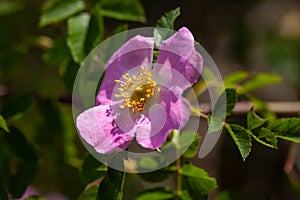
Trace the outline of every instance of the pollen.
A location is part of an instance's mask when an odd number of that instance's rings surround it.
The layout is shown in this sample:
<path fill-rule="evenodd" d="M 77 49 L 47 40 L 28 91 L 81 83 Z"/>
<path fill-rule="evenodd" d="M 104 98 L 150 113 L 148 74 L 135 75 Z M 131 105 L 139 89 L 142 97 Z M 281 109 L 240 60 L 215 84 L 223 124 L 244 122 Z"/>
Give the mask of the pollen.
<path fill-rule="evenodd" d="M 116 83 L 119 83 L 119 88 L 116 90 L 120 93 L 116 93 L 113 95 L 117 98 L 122 98 L 123 100 L 122 104 L 123 103 L 120 107 L 121 109 L 130 108 L 133 114 L 136 110 L 139 112 L 143 112 L 146 101 L 156 94 L 154 93 L 156 92 L 160 92 L 161 89 L 158 87 L 156 82 L 152 80 L 152 75 L 154 75 L 150 72 L 149 72 L 147 68 L 143 66 L 141 66 L 141 70 L 132 76 L 127 73 L 122 76 L 123 80 L 115 80 Z"/>

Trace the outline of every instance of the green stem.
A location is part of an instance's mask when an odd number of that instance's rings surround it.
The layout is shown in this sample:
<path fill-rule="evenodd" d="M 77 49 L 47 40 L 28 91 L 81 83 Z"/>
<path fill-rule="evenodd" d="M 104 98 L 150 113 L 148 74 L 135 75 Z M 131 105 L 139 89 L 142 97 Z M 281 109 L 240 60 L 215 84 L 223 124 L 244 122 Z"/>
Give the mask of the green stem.
<path fill-rule="evenodd" d="M 176 161 L 176 167 L 177 179 L 176 177 L 177 181 L 176 179 L 177 183 L 177 195 L 180 196 L 181 196 L 182 192 L 182 181 L 181 166 L 181 158 L 178 158 Z"/>
<path fill-rule="evenodd" d="M 174 138 L 173 138 L 175 146 L 176 146 L 176 156 L 178 159 L 176 161 L 176 183 L 177 181 L 176 187 L 177 195 L 180 196 L 181 196 L 182 192 L 182 182 L 181 165 L 181 158 L 179 154 L 179 147 L 180 149 L 179 140 L 179 136 L 180 132 L 178 130 L 174 130 L 173 132 L 174 134 Z"/>

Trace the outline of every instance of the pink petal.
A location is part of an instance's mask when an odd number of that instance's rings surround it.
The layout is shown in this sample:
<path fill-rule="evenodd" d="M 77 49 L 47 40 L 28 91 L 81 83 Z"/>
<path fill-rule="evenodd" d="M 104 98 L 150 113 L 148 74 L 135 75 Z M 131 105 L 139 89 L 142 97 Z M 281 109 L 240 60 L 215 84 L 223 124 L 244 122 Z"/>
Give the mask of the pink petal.
<path fill-rule="evenodd" d="M 138 122 L 137 135 L 137 142 L 142 146 L 146 148 L 155 149 L 161 147 L 166 140 L 168 135 L 172 129 L 180 129 L 184 127 L 189 120 L 190 112 L 189 104 L 187 100 L 181 97 L 176 96 L 173 92 L 169 90 L 163 89 L 160 96 L 159 104 L 164 110 L 158 109 L 154 109 L 152 114 L 147 114 L 143 119 Z"/>
<path fill-rule="evenodd" d="M 97 152 L 104 154 L 113 153 L 111 152 L 121 151 L 127 148 L 133 138 L 132 134 L 126 133 L 117 126 L 114 118 L 111 111 L 111 106 L 105 106 L 99 105 L 101 106 L 96 106 L 89 109 L 80 114 L 77 118 L 76 124 L 79 131 L 80 135 L 88 144 L 92 145 Z"/>
<path fill-rule="evenodd" d="M 193 36 L 186 27 L 182 28 L 172 36 L 168 39 L 162 42 L 158 57 L 156 63 L 159 64 L 170 67 L 176 70 L 180 73 L 186 78 L 187 82 L 183 83 L 178 81 L 174 78 L 171 79 L 173 84 L 177 85 L 183 89 L 186 89 L 195 83 L 199 77 L 202 71 L 203 67 L 203 61 L 202 57 L 195 49 L 194 44 L 194 40 Z"/>
<path fill-rule="evenodd" d="M 138 35 L 128 41 L 117 51 L 113 55 L 108 62 L 104 78 L 102 83 L 98 94 L 96 100 L 96 105 L 105 104 L 110 104 L 112 96 L 113 90 L 116 84 L 114 80 L 120 79 L 122 75 L 123 75 L 130 70 L 135 67 L 143 65 L 147 65 L 152 63 L 153 51 L 154 42 L 153 38 L 145 37 Z"/>

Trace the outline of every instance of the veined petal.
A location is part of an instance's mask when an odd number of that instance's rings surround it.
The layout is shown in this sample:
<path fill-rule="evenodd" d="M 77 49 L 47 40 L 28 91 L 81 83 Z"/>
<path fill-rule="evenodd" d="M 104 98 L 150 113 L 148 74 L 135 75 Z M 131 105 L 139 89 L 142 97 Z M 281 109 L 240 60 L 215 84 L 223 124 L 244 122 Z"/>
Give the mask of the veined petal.
<path fill-rule="evenodd" d="M 105 104 L 110 104 L 112 96 L 113 90 L 116 84 L 114 81 L 120 79 L 122 75 L 123 75 L 129 71 L 133 68 L 142 65 L 147 65 L 152 63 L 154 39 L 149 37 L 145 37 L 138 35 L 128 41 L 117 51 L 113 55 L 107 63 L 107 67 L 105 72 L 105 76 L 102 83 L 98 94 L 96 100 L 96 105 Z"/>
<path fill-rule="evenodd" d="M 193 36 L 186 27 L 182 28 L 172 36 L 168 39 L 162 42 L 158 57 L 156 63 L 159 64 L 170 67 L 176 70 L 186 78 L 187 82 L 183 83 L 179 82 L 172 78 L 172 84 L 180 86 L 183 90 L 186 89 L 195 83 L 199 77 L 202 71 L 203 67 L 203 59 L 201 55 L 195 49 L 194 44 L 194 40 Z"/>
<path fill-rule="evenodd" d="M 161 91 L 159 105 L 165 110 L 158 109 L 154 109 L 154 113 L 145 115 L 143 119 L 137 122 L 138 126 L 137 131 L 137 142 L 142 146 L 146 148 L 155 149 L 161 147 L 166 140 L 168 135 L 172 129 L 180 129 L 185 126 L 189 119 L 190 113 L 189 104 L 187 100 L 182 97 L 178 97 L 170 90 L 165 89 Z M 165 121 L 163 118 L 164 114 L 165 116 Z M 162 119 L 164 124 L 161 123 Z"/>
<path fill-rule="evenodd" d="M 133 138 L 132 134 L 126 133 L 119 128 L 116 124 L 113 116 L 111 110 L 111 106 L 106 106 L 99 105 L 101 106 L 96 106 L 86 110 L 77 117 L 76 125 L 79 131 L 80 135 L 88 144 L 92 145 L 97 152 L 104 154 L 106 154 L 114 152 L 121 151 L 127 148 Z"/>

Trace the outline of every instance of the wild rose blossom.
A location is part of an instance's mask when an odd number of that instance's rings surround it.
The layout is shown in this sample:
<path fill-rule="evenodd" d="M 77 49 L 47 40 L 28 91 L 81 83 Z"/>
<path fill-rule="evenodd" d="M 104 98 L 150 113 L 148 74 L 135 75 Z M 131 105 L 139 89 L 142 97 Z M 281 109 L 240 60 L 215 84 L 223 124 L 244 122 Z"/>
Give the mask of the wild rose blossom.
<path fill-rule="evenodd" d="M 156 149 L 162 146 L 171 130 L 175 129 L 179 130 L 183 128 L 189 120 L 190 112 L 190 104 L 182 95 L 183 91 L 196 82 L 199 77 L 203 67 L 203 60 L 201 56 L 195 49 L 193 36 L 187 28 L 182 28 L 168 39 L 162 42 L 156 62 L 152 65 L 154 46 L 154 38 L 145 37 L 138 35 L 132 38 L 128 41 L 109 59 L 103 80 L 97 96 L 95 106 L 86 110 L 77 117 L 76 125 L 82 138 L 98 152 L 104 154 L 121 151 L 127 148 L 134 137 L 143 148 Z M 173 72 L 177 72 L 181 77 L 177 75 Z"/>

